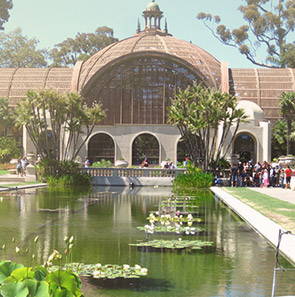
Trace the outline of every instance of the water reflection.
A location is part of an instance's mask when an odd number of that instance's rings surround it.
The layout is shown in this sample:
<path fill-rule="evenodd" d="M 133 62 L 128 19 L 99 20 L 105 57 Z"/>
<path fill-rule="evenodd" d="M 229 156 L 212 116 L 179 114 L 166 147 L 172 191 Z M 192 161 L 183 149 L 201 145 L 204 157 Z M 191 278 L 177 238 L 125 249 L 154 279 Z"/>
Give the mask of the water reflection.
<path fill-rule="evenodd" d="M 209 193 L 205 192 L 199 193 L 194 203 L 197 207 L 195 216 L 202 218 L 205 231 L 193 238 L 214 242 L 214 247 L 192 252 L 146 252 L 128 245 L 146 237 L 135 227 L 145 225 L 148 212 L 158 210 L 160 201 L 171 194 L 171 188 L 137 188 L 131 189 L 114 187 L 98 188 L 84 192 L 73 190 L 62 193 L 41 189 L 2 194 L 0 201 L 0 247 L 5 242 L 8 246 L 8 257 L 13 260 L 15 247 L 11 240 L 12 236 L 17 239 L 17 245 L 24 249 L 28 247 L 31 253 L 37 254 L 37 262 L 41 263 L 55 248 L 62 252 L 65 247 L 63 240 L 64 236 L 75 235 L 74 262 L 112 264 L 138 264 L 149 269 L 148 277 L 138 281 L 128 281 L 116 286 L 109 286 L 105 283 L 90 281 L 86 281 L 84 290 L 85 296 L 203 296 L 232 296 L 236 297 L 259 296 L 270 296 L 275 254 L 274 249 L 261 237 Z M 277 294 L 283 295 L 294 293 L 294 273 L 279 275 Z M 162 237 L 178 239 L 179 235 L 152 235 L 153 239 Z M 23 256 L 22 262 L 33 264 L 28 254 Z M 38 243 L 34 245 L 33 240 L 36 235 L 40 235 Z M 284 266 L 288 267 L 288 263 L 282 259 Z"/>

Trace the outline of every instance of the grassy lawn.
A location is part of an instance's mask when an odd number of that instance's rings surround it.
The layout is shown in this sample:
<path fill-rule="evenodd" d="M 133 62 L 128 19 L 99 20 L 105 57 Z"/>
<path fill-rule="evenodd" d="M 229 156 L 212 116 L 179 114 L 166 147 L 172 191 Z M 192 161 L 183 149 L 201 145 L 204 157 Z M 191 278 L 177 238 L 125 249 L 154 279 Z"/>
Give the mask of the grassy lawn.
<path fill-rule="evenodd" d="M 8 170 L 0 169 L 0 175 L 10 174 L 9 173 L 9 171 Z"/>
<path fill-rule="evenodd" d="M 246 188 L 228 188 L 224 187 L 223 189 L 254 209 L 258 211 L 270 219 L 279 224 L 284 228 L 293 232 L 295 232 L 295 205 L 291 203 L 279 200 L 270 196 L 253 191 Z"/>

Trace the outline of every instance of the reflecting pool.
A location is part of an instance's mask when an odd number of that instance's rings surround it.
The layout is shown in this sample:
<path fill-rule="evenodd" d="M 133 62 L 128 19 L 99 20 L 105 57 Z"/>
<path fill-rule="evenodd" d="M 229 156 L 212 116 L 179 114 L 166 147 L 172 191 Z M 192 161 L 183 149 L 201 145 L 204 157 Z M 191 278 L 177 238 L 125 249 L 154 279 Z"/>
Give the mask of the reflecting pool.
<path fill-rule="evenodd" d="M 195 216 L 203 219 L 200 225 L 205 231 L 200 234 L 190 237 L 183 235 L 183 239 L 198 239 L 214 242 L 213 247 L 190 252 L 178 251 L 144 251 L 128 245 L 145 239 L 145 233 L 135 227 L 146 225 L 149 212 L 157 210 L 161 201 L 171 195 L 171 188 L 140 188 L 130 189 L 117 187 L 109 188 L 96 187 L 86 192 L 75 190 L 59 193 L 45 188 L 0 194 L 0 248 L 4 243 L 8 246 L 6 254 L 1 250 L 1 260 L 5 257 L 12 260 L 16 257 L 14 251 L 16 244 L 23 251 L 28 248 L 29 252 L 16 259 L 28 265 L 41 264 L 54 248 L 61 252 L 65 249 L 64 237 L 74 235 L 76 239 L 73 251 L 73 261 L 85 263 L 118 264 L 138 265 L 148 268 L 148 275 L 140 280 L 133 280 L 106 282 L 87 280 L 83 282 L 83 291 L 85 296 L 198 296 L 202 297 L 213 296 L 224 297 L 271 296 L 271 291 L 275 254 L 275 250 L 258 234 L 222 204 L 209 192 L 200 192 L 195 200 Z M 295 292 L 295 272 L 280 272 L 277 281 L 277 295 L 290 295 Z M 179 239 L 180 235 L 153 235 L 149 238 Z M 287 268 L 292 266 L 282 258 L 280 263 Z M 37 243 L 32 242 L 38 234 L 39 238 Z M 32 254 L 36 254 L 36 261 L 31 259 Z M 13 238 L 17 239 L 15 243 L 11 242 Z"/>

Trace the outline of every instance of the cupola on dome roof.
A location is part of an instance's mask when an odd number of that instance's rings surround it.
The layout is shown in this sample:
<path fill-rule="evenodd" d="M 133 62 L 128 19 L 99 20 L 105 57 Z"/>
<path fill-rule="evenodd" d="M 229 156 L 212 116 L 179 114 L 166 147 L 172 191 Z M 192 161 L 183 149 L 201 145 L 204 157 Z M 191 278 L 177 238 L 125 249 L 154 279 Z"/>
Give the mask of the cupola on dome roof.
<path fill-rule="evenodd" d="M 153 1 L 149 3 L 146 8 L 146 11 L 160 11 L 160 9 L 158 5 L 158 4 Z"/>

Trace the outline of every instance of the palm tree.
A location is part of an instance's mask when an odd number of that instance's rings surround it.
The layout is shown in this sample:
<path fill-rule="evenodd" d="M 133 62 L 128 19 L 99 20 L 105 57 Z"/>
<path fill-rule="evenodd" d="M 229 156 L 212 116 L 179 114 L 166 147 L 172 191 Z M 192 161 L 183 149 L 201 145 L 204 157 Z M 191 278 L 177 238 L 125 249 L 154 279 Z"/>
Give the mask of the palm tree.
<path fill-rule="evenodd" d="M 286 154 L 288 155 L 290 151 L 290 137 L 291 133 L 292 123 L 295 119 L 295 92 L 291 91 L 289 92 L 283 92 L 281 96 L 279 97 L 280 101 L 280 110 L 281 114 L 286 121 L 287 125 L 287 150 Z"/>

